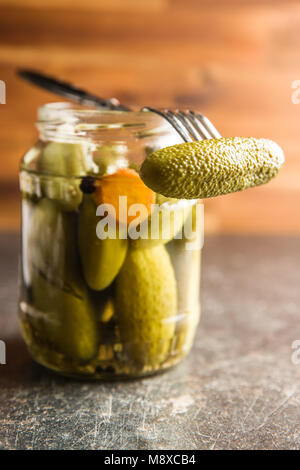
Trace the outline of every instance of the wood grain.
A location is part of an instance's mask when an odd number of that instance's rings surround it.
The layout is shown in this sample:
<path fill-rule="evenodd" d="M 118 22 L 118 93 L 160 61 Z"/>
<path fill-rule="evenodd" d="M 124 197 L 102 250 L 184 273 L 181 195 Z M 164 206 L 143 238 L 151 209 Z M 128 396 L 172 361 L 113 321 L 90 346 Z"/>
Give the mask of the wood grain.
<path fill-rule="evenodd" d="M 269 137 L 279 142 L 286 154 L 286 163 L 279 176 L 265 187 L 207 201 L 206 208 L 206 232 L 273 233 L 300 233 L 299 200 L 300 194 L 299 123 L 300 107 L 291 103 L 292 81 L 299 79 L 300 23 L 300 5 L 298 1 L 210 0 L 150 0 L 143 2 L 136 0 L 85 1 L 55 0 L 0 1 L 0 79 L 7 83 L 7 105 L 0 105 L 0 140 L 1 144 L 0 177 L 0 228 L 16 228 L 19 222 L 17 182 L 19 159 L 37 137 L 34 125 L 37 107 L 45 102 L 58 100 L 52 95 L 26 84 L 16 77 L 15 70 L 19 67 L 35 68 L 77 83 L 104 97 L 115 96 L 127 104 L 165 106 L 198 109 L 212 119 L 223 135 L 249 135 Z"/>

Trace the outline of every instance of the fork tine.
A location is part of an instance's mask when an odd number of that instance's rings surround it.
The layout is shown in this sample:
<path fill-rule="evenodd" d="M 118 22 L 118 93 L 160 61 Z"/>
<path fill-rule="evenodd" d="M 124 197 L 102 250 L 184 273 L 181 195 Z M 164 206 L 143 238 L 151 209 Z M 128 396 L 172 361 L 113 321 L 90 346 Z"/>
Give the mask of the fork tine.
<path fill-rule="evenodd" d="M 165 115 L 174 128 L 178 131 L 185 142 L 191 142 L 192 139 L 186 126 L 178 117 L 175 112 L 170 110 L 171 109 L 166 109 L 165 111 Z"/>
<path fill-rule="evenodd" d="M 182 123 L 176 116 L 174 112 L 170 110 L 165 110 L 164 114 L 163 112 L 162 114 L 180 135 L 184 141 L 185 142 L 190 142 L 191 140 L 190 136 L 186 128 Z"/>
<path fill-rule="evenodd" d="M 188 110 L 187 113 L 187 115 L 189 119 L 197 130 L 200 136 L 199 140 L 205 140 L 210 139 L 213 137 L 212 136 L 199 120 L 198 120 L 193 112 Z"/>
<path fill-rule="evenodd" d="M 205 116 L 199 113 L 195 113 L 194 111 L 189 111 L 190 115 L 195 117 L 196 120 L 201 123 L 203 128 L 206 129 L 206 130 L 210 136 L 210 137 L 207 138 L 219 138 L 222 136 L 221 135 L 214 126 L 209 119 Z"/>
<path fill-rule="evenodd" d="M 204 140 L 221 137 L 220 133 L 216 129 L 208 118 L 202 114 L 189 110 L 185 112 L 180 110 L 173 111 L 168 109 L 163 110 L 148 107 L 144 107 L 141 111 L 149 111 L 158 114 L 167 120 L 185 142 L 190 142 L 194 140 Z"/>
<path fill-rule="evenodd" d="M 193 129 L 187 121 L 186 122 L 185 116 L 180 114 L 180 111 L 176 110 L 177 111 L 168 110 L 167 112 L 168 116 L 176 122 L 177 122 L 178 126 L 183 129 L 187 137 L 186 142 L 190 142 L 196 139 L 197 138 Z"/>
<path fill-rule="evenodd" d="M 161 116 L 169 122 L 170 124 L 177 132 L 180 135 L 184 142 L 188 142 L 191 141 L 190 137 L 185 127 L 183 127 L 182 123 L 178 122 L 178 120 L 174 118 L 173 112 L 169 110 L 162 111 L 154 108 L 147 107 L 143 107 L 141 111 L 149 111 L 157 114 Z"/>
<path fill-rule="evenodd" d="M 181 121 L 186 128 L 190 134 L 192 138 L 192 140 L 201 140 L 202 138 L 201 134 L 198 130 L 194 123 L 186 113 L 182 111 L 178 110 L 175 113 L 176 117 Z"/>

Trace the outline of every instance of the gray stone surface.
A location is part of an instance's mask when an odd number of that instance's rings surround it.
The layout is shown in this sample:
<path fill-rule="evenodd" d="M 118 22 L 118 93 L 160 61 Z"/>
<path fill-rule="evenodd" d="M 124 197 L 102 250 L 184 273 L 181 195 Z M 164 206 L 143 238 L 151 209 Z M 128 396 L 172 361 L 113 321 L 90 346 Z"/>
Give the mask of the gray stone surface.
<path fill-rule="evenodd" d="M 32 362 L 21 339 L 16 316 L 18 238 L 14 235 L 1 235 L 0 240 L 1 265 L 0 270 L 0 338 L 7 344 L 7 365 L 0 365 L 0 448 L 9 449 L 243 449 L 300 449 L 300 395 L 299 390 L 300 366 L 292 363 L 292 342 L 300 338 L 300 240 L 295 238 L 257 238 L 237 237 L 207 238 L 205 242 L 202 276 L 202 319 L 192 353 L 181 365 L 161 375 L 141 380 L 116 383 L 89 383 L 76 381 L 56 376 Z"/>

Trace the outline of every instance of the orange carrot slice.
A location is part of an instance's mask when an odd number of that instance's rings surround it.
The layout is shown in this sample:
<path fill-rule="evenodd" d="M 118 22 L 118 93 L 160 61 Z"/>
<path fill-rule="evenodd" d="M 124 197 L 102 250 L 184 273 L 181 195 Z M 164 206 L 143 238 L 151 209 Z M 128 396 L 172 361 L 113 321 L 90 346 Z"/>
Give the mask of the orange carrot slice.
<path fill-rule="evenodd" d="M 143 182 L 136 171 L 132 169 L 119 169 L 113 174 L 104 176 L 99 182 L 94 195 L 97 205 L 102 204 L 111 204 L 114 208 L 117 221 L 123 224 L 132 222 L 138 215 L 140 217 L 139 224 L 151 213 L 151 207 L 155 202 L 155 193 L 143 183 Z M 128 213 L 129 209 L 132 204 L 142 204 L 145 208 L 143 212 L 138 212 L 134 215 Z M 127 213 L 120 209 L 120 196 L 127 196 Z"/>

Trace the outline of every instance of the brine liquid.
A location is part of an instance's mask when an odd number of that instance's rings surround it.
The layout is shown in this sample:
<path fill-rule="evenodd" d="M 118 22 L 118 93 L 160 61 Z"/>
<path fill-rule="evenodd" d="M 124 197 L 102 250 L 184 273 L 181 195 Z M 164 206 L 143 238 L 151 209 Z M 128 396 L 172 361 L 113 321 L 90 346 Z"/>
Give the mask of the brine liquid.
<path fill-rule="evenodd" d="M 134 288 L 134 296 L 128 284 L 128 308 L 132 308 L 132 317 L 127 311 L 125 319 L 119 305 L 125 294 L 120 295 L 120 277 L 134 244 L 129 239 L 126 255 L 120 270 L 108 286 L 100 290 L 91 288 L 91 283 L 86 274 L 86 256 L 90 257 L 94 272 L 98 272 L 98 263 L 107 262 L 107 252 L 96 244 L 82 248 L 79 233 L 90 227 L 82 227 L 82 213 L 87 196 L 80 192 L 80 178 L 44 177 L 23 171 L 21 175 L 22 203 L 22 282 L 19 309 L 23 336 L 34 359 L 42 365 L 69 376 L 106 379 L 147 375 L 169 367 L 180 361 L 191 348 L 199 316 L 200 248 L 186 250 L 186 238 L 165 240 L 160 245 L 159 240 L 145 248 L 144 243 L 140 250 L 151 250 L 155 256 L 161 256 L 172 277 L 169 291 L 166 279 L 163 288 L 160 283 L 164 276 L 154 272 L 152 266 L 158 269 L 160 262 L 148 256 L 149 268 L 140 269 L 143 283 L 136 279 L 137 273 L 129 272 Z M 171 314 L 163 311 L 165 305 L 167 310 L 170 304 L 177 307 Z M 182 210 L 182 204 L 172 206 L 173 211 Z M 139 252 L 136 260 L 143 259 L 143 253 Z M 144 313 L 139 314 L 138 306 L 143 306 Z M 111 257 L 116 255 L 112 248 Z"/>

